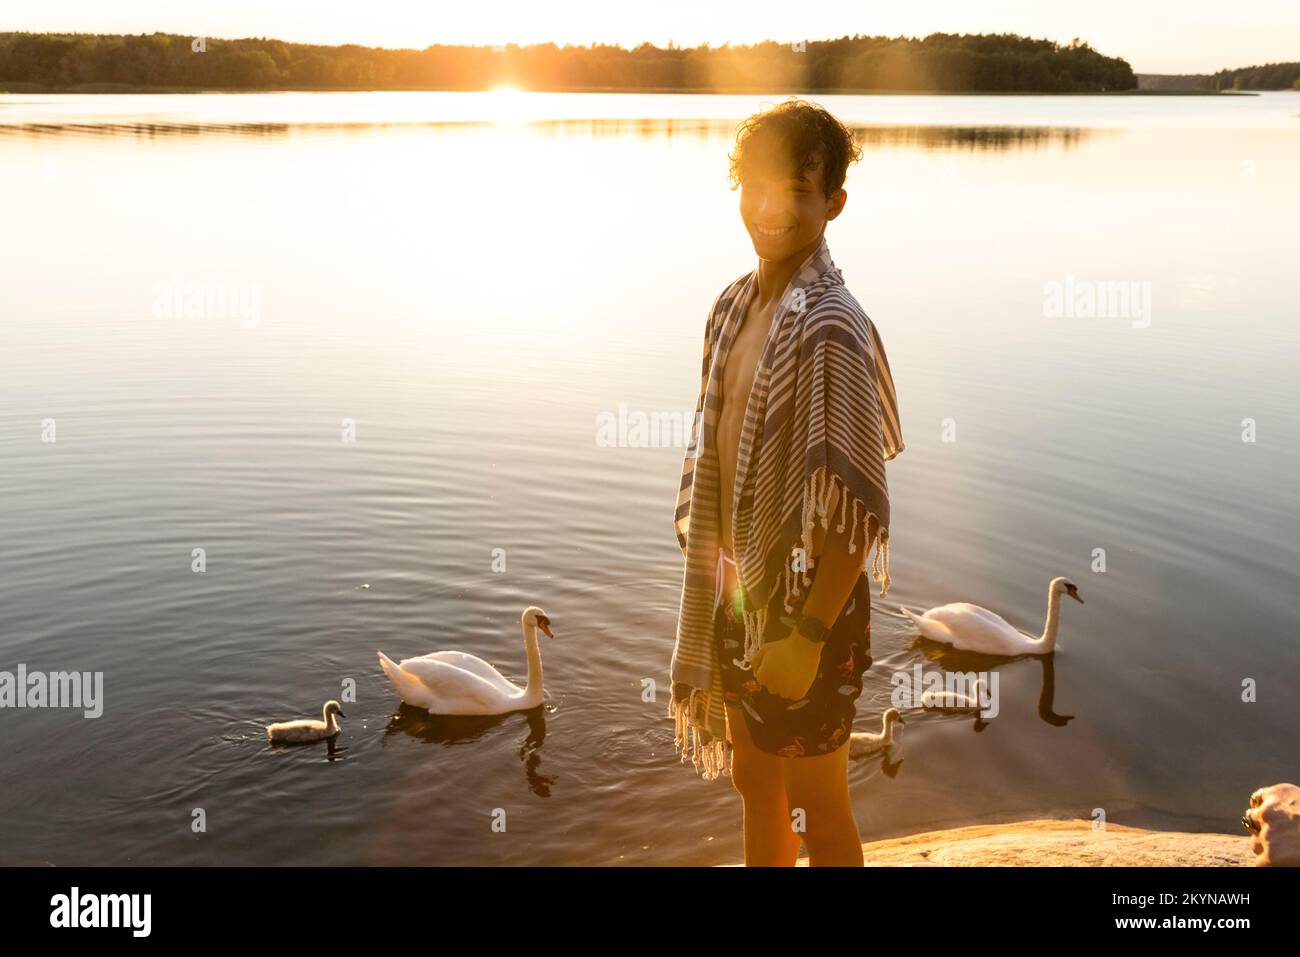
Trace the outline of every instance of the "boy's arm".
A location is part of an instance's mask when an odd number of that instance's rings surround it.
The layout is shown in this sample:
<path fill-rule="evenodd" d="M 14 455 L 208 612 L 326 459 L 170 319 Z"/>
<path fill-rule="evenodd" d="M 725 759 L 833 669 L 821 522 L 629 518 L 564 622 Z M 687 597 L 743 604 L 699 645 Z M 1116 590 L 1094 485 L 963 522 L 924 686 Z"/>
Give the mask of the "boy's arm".
<path fill-rule="evenodd" d="M 875 432 L 879 435 L 885 462 L 902 450 L 901 431 L 894 424 L 857 422 L 852 416 L 862 413 L 860 404 L 849 402 L 841 383 L 852 380 L 857 388 L 878 389 L 877 377 L 890 374 L 871 321 L 863 315 L 865 334 L 871 336 L 870 345 L 852 359 L 842 352 L 839 372 L 828 371 L 816 386 L 815 402 L 819 395 L 828 421 L 827 433 L 836 422 L 841 431 Z M 834 625 L 865 566 L 867 555 L 880 529 L 874 512 L 869 518 L 863 551 L 848 552 L 859 522 L 846 522 L 844 532 L 835 531 L 839 523 L 827 521 L 818 561 L 816 577 L 801 610 L 804 615 L 830 627 Z M 779 696 L 795 700 L 802 698 L 815 679 L 824 641 L 812 642 L 792 627 L 784 639 L 762 644 L 751 659 L 752 670 L 760 684 Z M 834 481 L 826 515 L 833 516 L 845 489 L 841 481 Z M 818 319 L 811 313 L 806 323 L 809 335 L 818 332 Z M 834 322 L 837 311 L 829 309 L 821 318 Z M 831 362 L 820 363 L 814 358 L 813 367 L 831 368 Z"/>
<path fill-rule="evenodd" d="M 863 557 L 861 553 L 849 554 L 848 545 L 856 527 L 847 523 L 843 532 L 835 531 L 836 523 L 829 522 L 820 556 L 817 560 L 817 574 L 802 609 L 803 614 L 829 627 L 836 622 L 858 579 L 863 573 Z M 794 700 L 802 699 L 815 679 L 824 641 L 812 642 L 793 628 L 786 638 L 760 647 L 752 660 L 753 671 L 760 684 L 775 695 Z M 841 491 L 836 484 L 826 514 L 833 515 Z M 870 518 L 867 543 L 874 541 L 878 525 L 874 515 Z"/>
<path fill-rule="evenodd" d="M 803 607 L 804 614 L 830 627 L 837 620 L 862 571 L 863 557 L 861 552 L 850 554 L 847 547 L 855 528 L 847 524 L 843 533 L 835 531 L 836 523 L 830 521 L 821 554 L 817 561 L 817 574 Z M 840 488 L 837 483 L 833 488 L 827 511 L 827 515 L 834 515 L 840 495 Z M 878 522 L 873 513 L 869 522 L 867 543 L 873 542 L 878 529 Z M 816 644 L 819 651 L 821 643 Z"/>

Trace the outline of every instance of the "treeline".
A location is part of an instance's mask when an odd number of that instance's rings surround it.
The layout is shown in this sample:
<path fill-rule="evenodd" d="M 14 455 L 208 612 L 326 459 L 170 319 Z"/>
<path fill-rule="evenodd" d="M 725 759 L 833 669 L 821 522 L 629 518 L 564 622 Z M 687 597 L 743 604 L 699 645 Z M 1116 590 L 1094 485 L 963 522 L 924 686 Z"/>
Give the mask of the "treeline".
<path fill-rule="evenodd" d="M 174 35 L 117 35 L 0 33 L 0 83 L 29 84 L 46 89 L 144 87 L 215 89 L 367 89 L 478 90 L 509 84 L 532 90 L 683 90 L 792 91 L 879 90 L 925 92 L 1104 92 L 1136 89 L 1137 81 L 1127 61 L 1102 55 L 1077 39 L 1068 45 L 1007 34 L 977 35 L 933 34 L 922 39 L 855 36 L 831 40 L 713 47 L 659 48 L 647 42 L 632 50 L 613 45 L 557 46 L 553 43 L 499 48 L 437 45 L 419 51 L 297 44 L 268 39 L 206 40 Z"/>
<path fill-rule="evenodd" d="M 1214 74 L 1184 75 L 1138 75 L 1139 88 L 1143 90 L 1164 91 L 1190 90 L 1205 91 L 1223 91 L 1300 90 L 1300 63 L 1276 63 L 1220 71 Z"/>
<path fill-rule="evenodd" d="M 1268 64 L 1220 71 L 1211 77 L 1211 88 L 1218 90 L 1275 90 L 1300 89 L 1300 62 Z"/>
<path fill-rule="evenodd" d="M 1138 88 L 1143 91 L 1209 91 L 1213 89 L 1209 83 L 1210 77 L 1206 75 L 1141 74 L 1137 74 Z"/>

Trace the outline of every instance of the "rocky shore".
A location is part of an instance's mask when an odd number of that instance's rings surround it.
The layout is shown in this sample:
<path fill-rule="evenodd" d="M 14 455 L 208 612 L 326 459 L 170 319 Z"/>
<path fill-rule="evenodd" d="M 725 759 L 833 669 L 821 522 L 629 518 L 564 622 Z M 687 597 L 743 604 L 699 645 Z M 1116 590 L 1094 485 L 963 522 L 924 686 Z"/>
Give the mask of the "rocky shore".
<path fill-rule="evenodd" d="M 1129 866 L 1253 866 L 1255 861 L 1249 835 L 1156 831 L 1113 824 L 1098 832 L 1090 820 L 1040 820 L 969 826 L 865 843 L 863 849 L 866 866 L 1077 866 L 1100 867 Z M 799 867 L 808 865 L 807 857 L 798 860 Z"/>

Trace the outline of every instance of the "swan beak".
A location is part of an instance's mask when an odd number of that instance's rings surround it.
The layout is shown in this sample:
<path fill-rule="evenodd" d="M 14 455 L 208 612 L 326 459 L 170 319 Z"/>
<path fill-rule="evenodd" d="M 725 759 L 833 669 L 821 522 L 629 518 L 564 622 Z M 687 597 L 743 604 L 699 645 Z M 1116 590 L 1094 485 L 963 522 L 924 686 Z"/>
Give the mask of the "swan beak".
<path fill-rule="evenodd" d="M 340 710 L 339 710 L 335 713 L 340 717 L 347 717 L 345 713 Z"/>
<path fill-rule="evenodd" d="M 1072 585 L 1067 587 L 1067 593 L 1075 600 L 1082 604 L 1084 601 L 1079 595 L 1076 587 Z"/>
<path fill-rule="evenodd" d="M 550 627 L 550 622 L 549 618 L 540 615 L 537 619 L 537 624 L 545 635 L 550 638 L 555 637 Z"/>

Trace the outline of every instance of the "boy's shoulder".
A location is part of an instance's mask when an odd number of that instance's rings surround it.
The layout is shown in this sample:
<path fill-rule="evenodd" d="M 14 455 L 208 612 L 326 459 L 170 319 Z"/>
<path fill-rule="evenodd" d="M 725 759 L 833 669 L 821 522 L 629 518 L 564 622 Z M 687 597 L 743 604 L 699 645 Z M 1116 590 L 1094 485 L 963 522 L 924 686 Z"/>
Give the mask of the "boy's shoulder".
<path fill-rule="evenodd" d="M 706 337 L 709 342 L 715 341 L 721 330 L 725 317 L 731 310 L 738 297 L 742 295 L 748 280 L 753 274 L 752 270 L 741 275 L 726 285 L 716 297 L 710 310 L 706 323 Z"/>
<path fill-rule="evenodd" d="M 744 290 L 747 282 L 753 274 L 753 270 L 742 274 L 727 284 L 717 296 L 711 311 L 711 318 L 727 311 Z"/>
<path fill-rule="evenodd" d="M 830 283 L 817 291 L 817 295 L 810 298 L 804 317 L 805 333 L 831 325 L 847 325 L 866 336 L 871 325 L 871 320 L 859 302 L 843 283 Z"/>

